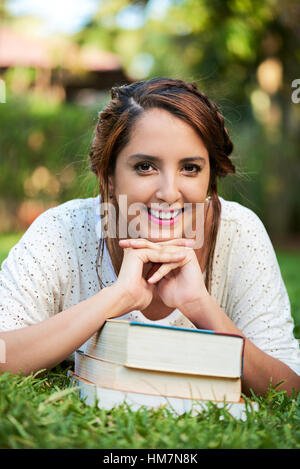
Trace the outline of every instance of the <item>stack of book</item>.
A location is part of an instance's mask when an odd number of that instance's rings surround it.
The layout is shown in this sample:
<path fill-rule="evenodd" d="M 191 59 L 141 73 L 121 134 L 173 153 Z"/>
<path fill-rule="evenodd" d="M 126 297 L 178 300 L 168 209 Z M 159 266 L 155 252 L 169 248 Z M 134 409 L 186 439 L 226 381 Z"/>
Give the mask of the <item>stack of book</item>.
<path fill-rule="evenodd" d="M 85 351 L 77 350 L 75 354 L 75 370 L 70 374 L 73 382 L 80 386 L 80 395 L 86 399 L 86 403 L 93 405 L 96 399 L 100 407 L 109 409 L 126 401 L 134 410 L 143 405 L 152 409 L 166 404 L 177 413 L 197 411 L 211 401 L 220 405 L 229 404 L 233 414 L 240 414 L 244 404 L 241 398 L 241 378 L 243 371 L 244 338 L 240 336 L 214 332 L 209 330 L 191 329 L 156 325 L 113 319 L 107 321 L 97 334 L 88 341 Z"/>

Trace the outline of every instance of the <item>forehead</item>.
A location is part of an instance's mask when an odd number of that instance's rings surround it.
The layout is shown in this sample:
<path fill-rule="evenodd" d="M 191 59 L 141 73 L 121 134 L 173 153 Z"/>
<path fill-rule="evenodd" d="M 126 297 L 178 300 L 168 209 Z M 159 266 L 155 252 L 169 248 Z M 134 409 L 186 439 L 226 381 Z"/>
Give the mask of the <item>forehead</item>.
<path fill-rule="evenodd" d="M 130 134 L 130 138 L 128 143 L 121 153 L 128 155 L 133 152 L 139 152 L 146 154 L 158 156 L 162 156 L 170 154 L 174 155 L 178 155 L 182 158 L 185 156 L 194 156 L 199 155 L 208 158 L 208 152 L 201 138 L 196 131 L 191 125 L 167 111 L 163 109 L 154 108 L 145 111 L 139 116 L 132 129 Z"/>

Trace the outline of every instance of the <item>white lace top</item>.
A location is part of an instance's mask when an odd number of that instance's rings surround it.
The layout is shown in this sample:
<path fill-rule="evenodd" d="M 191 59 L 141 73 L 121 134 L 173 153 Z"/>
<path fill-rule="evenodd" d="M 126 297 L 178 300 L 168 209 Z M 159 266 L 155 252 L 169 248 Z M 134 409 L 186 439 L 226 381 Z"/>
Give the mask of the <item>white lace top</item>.
<path fill-rule="evenodd" d="M 100 230 L 99 221 L 99 198 L 89 198 L 69 201 L 59 206 L 48 210 L 38 217 L 15 246 L 11 250 L 0 271 L 0 330 L 4 331 L 16 329 L 37 323 L 72 306 L 97 293 L 100 288 L 96 270 L 96 261 Z M 268 235 L 260 219 L 249 209 L 235 202 L 227 201 L 220 197 L 221 205 L 221 222 L 216 244 L 213 267 L 212 288 L 212 295 L 226 313 L 243 333 L 262 350 L 285 363 L 300 376 L 300 354 L 298 341 L 293 336 L 294 323 L 291 316 L 289 299 L 283 282 L 275 253 Z M 170 315 L 154 323 L 194 328 L 193 324 L 176 308 Z M 101 267 L 103 284 L 109 286 L 115 282 L 116 278 L 108 252 L 105 248 Z M 151 323 L 140 311 L 133 311 L 121 317 Z"/>

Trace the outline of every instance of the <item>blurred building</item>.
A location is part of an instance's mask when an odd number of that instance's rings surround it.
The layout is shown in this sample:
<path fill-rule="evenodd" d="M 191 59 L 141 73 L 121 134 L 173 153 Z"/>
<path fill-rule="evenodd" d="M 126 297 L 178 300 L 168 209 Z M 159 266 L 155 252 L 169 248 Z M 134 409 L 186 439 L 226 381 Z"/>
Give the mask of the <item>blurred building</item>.
<path fill-rule="evenodd" d="M 48 38 L 48 39 L 25 35 L 18 31 L 6 27 L 0 29 L 0 77 L 11 70 L 10 79 L 13 91 L 23 91 L 27 88 L 37 88 L 47 90 L 55 90 L 62 99 L 88 102 L 89 98 L 93 93 L 104 91 L 115 85 L 130 81 L 123 70 L 121 62 L 118 56 L 109 52 L 89 47 L 80 47 L 69 40 L 64 38 Z M 24 71 L 29 73 L 24 76 Z"/>

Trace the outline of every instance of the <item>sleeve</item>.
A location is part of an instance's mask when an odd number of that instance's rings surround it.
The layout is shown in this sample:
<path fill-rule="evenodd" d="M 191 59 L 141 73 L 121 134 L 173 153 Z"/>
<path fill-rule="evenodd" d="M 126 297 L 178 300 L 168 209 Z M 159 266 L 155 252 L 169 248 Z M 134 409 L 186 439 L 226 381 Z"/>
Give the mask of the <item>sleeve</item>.
<path fill-rule="evenodd" d="M 244 223 L 240 223 L 237 228 L 236 242 L 231 255 L 229 291 L 230 291 L 228 309 L 231 318 L 240 330 L 261 350 L 285 363 L 296 373 L 300 376 L 300 356 L 299 343 L 293 334 L 294 324 L 288 294 L 282 278 L 275 252 L 270 239 L 263 224 L 256 214 L 249 210 L 247 219 Z"/>
<path fill-rule="evenodd" d="M 16 329 L 37 323 L 46 319 L 59 312 L 63 303 L 64 296 L 68 294 L 71 279 L 70 272 L 76 269 L 76 265 L 72 265 L 76 256 L 72 249 L 72 245 L 70 236 L 61 220 L 56 215 L 55 209 L 50 209 L 38 217 L 29 228 L 20 240 L 11 250 L 6 260 L 3 261 L 0 273 L 0 330 L 4 331 Z"/>

